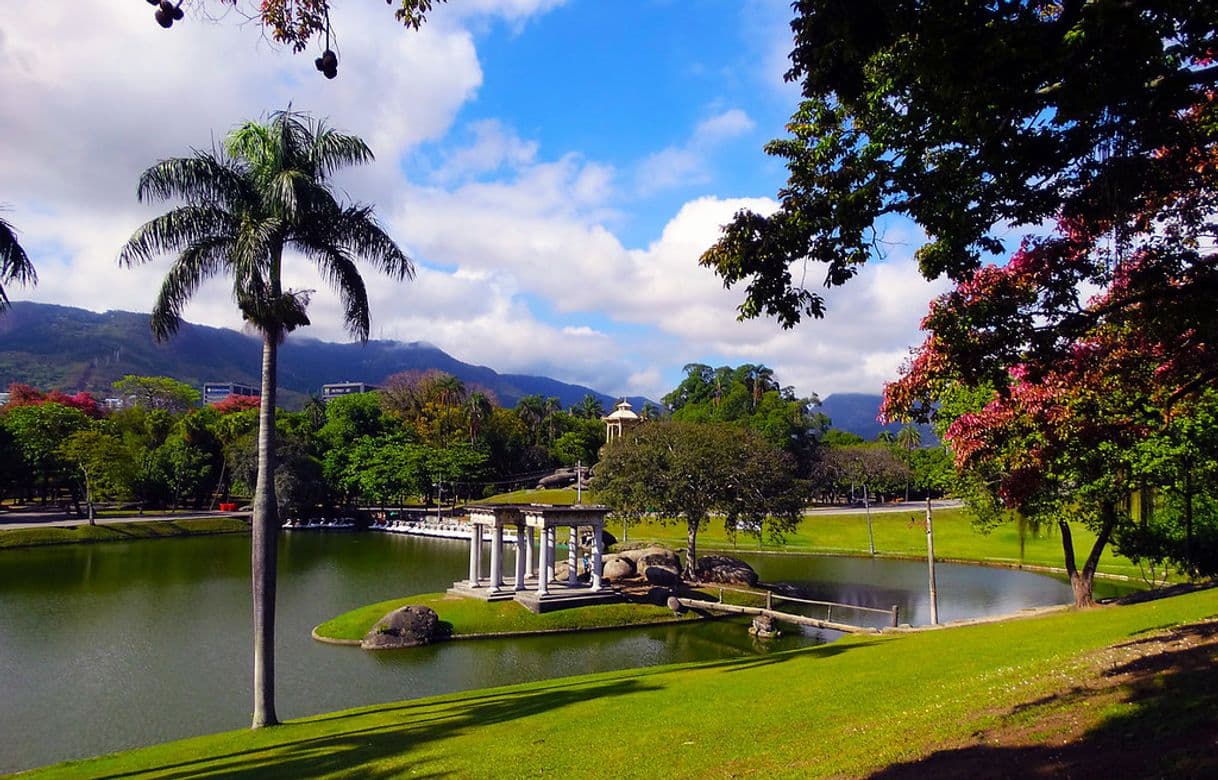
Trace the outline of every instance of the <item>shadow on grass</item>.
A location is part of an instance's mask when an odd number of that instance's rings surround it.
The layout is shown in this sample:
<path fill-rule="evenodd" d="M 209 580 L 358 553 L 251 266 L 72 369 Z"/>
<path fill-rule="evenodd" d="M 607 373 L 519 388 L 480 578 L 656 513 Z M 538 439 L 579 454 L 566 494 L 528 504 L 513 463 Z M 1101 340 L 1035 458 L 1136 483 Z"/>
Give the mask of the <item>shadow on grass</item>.
<path fill-rule="evenodd" d="M 527 691 L 491 693 L 479 696 L 365 709 L 349 713 L 312 718 L 250 733 L 248 749 L 158 765 L 142 765 L 139 769 L 92 776 L 112 779 L 151 776 L 160 778 L 211 777 L 240 778 L 298 778 L 340 773 L 351 777 L 374 778 L 408 774 L 419 777 L 450 776 L 453 768 L 428 767 L 426 758 L 411 758 L 411 753 L 424 744 L 470 732 L 474 728 L 534 716 L 598 698 L 627 695 L 657 688 L 634 679 L 596 684 L 553 685 Z M 304 731 L 310 736 L 295 738 Z M 137 752 L 131 761 L 139 761 Z"/>
<path fill-rule="evenodd" d="M 983 744 L 939 751 L 917 761 L 892 765 L 872 776 L 877 778 L 1065 777 L 1218 777 L 1218 663 L 1214 661 L 1218 623 L 1178 627 L 1165 636 L 1130 641 L 1114 649 L 1126 657 L 1100 674 L 1091 687 L 1079 687 L 1014 708 L 995 729 L 973 735 Z M 1070 726 L 1081 714 L 1085 719 L 1098 713 L 1099 720 L 1080 732 Z"/>

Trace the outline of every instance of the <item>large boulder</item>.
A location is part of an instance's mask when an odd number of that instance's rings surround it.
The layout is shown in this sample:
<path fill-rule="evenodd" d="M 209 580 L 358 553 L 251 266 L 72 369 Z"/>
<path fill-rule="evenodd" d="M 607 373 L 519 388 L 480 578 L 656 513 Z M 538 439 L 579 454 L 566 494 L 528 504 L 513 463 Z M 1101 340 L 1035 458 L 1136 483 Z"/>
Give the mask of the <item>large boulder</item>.
<path fill-rule="evenodd" d="M 667 586 L 677 586 L 680 582 L 680 563 L 675 554 L 670 551 L 663 551 L 667 554 L 658 554 L 642 556 L 636 563 L 636 570 L 648 583 Z"/>
<path fill-rule="evenodd" d="M 567 561 L 563 560 L 555 564 L 554 571 L 554 579 L 560 582 L 564 582 L 568 580 L 569 572 L 569 566 Z M 582 563 L 577 562 L 576 568 L 577 580 L 584 576 L 582 573 Z"/>
<path fill-rule="evenodd" d="M 700 581 L 708 582 L 745 585 L 750 587 L 755 586 L 758 580 L 758 575 L 748 564 L 740 560 L 727 556 L 706 556 L 698 558 L 695 567 L 695 575 Z"/>
<path fill-rule="evenodd" d="M 428 607 L 408 605 L 395 610 L 377 622 L 361 642 L 361 648 L 369 650 L 404 648 L 430 644 L 444 637 L 446 633 L 435 611 Z"/>
<path fill-rule="evenodd" d="M 606 580 L 615 581 L 626 579 L 632 577 L 636 574 L 635 564 L 630 560 L 621 556 L 612 555 L 604 557 L 603 564 L 602 575 Z"/>
<path fill-rule="evenodd" d="M 541 478 L 537 485 L 537 489 L 548 489 L 563 488 L 574 484 L 577 478 L 576 470 L 573 468 L 559 468 L 551 474 Z"/>
<path fill-rule="evenodd" d="M 662 560 L 664 565 L 680 569 L 680 560 L 678 554 L 667 548 L 654 545 L 646 547 L 619 551 L 617 555 L 634 563 L 637 569 L 644 559 L 649 559 L 654 562 Z"/>

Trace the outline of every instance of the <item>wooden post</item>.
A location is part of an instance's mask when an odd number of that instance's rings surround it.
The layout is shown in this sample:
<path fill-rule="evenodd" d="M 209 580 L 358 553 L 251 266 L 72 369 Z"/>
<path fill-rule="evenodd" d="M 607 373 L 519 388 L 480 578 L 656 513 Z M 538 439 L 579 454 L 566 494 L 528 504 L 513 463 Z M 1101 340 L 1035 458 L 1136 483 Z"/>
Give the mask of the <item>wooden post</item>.
<path fill-rule="evenodd" d="M 826 622 L 832 622 L 832 606 L 827 606 Z"/>
<path fill-rule="evenodd" d="M 724 599 L 724 589 L 721 587 L 719 590 L 719 603 L 723 603 Z"/>
<path fill-rule="evenodd" d="M 899 624 L 899 612 L 900 610 L 898 605 L 892 605 L 892 626 L 896 628 Z"/>
<path fill-rule="evenodd" d="M 766 595 L 766 610 L 772 610 L 772 592 L 767 590 Z"/>

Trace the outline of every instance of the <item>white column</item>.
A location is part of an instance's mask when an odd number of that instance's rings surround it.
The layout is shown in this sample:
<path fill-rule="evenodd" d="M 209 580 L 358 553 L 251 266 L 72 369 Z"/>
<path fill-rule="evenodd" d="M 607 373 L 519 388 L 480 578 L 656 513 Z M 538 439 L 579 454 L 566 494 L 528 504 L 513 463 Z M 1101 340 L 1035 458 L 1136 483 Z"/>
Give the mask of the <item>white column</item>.
<path fill-rule="evenodd" d="M 471 587 L 477 587 L 477 548 L 482 543 L 478 536 L 481 536 L 481 529 L 477 523 L 469 523 L 469 583 Z"/>
<path fill-rule="evenodd" d="M 524 524 L 516 524 L 516 531 L 515 581 L 514 588 L 517 592 L 525 590 L 525 563 L 527 539 Z"/>
<path fill-rule="evenodd" d="M 497 521 L 492 532 L 491 561 L 491 571 L 490 575 L 492 592 L 496 592 L 500 590 L 503 583 L 502 564 L 503 529 L 501 524 Z"/>
<path fill-rule="evenodd" d="M 537 572 L 534 559 L 535 532 L 533 526 L 527 527 L 527 542 L 525 550 L 525 555 L 526 577 L 531 577 L 535 576 Z"/>
<path fill-rule="evenodd" d="M 482 525 L 478 524 L 474 526 L 474 537 L 477 541 L 474 542 L 474 571 L 476 573 L 474 580 L 474 587 L 480 587 L 479 582 L 482 578 Z"/>
<path fill-rule="evenodd" d="M 547 527 L 543 529 L 543 544 L 544 548 L 543 555 L 542 577 L 548 583 L 554 579 L 554 571 L 556 559 L 556 548 L 555 541 L 556 529 L 553 527 Z"/>
<path fill-rule="evenodd" d="M 552 574 L 552 565 L 550 560 L 549 535 L 549 529 L 543 527 L 541 537 L 541 543 L 539 548 L 540 566 L 540 571 L 538 579 L 538 592 L 539 596 L 544 596 L 548 595 L 548 589 L 549 579 Z"/>
<path fill-rule="evenodd" d="M 569 587 L 574 587 L 578 584 L 577 575 L 578 537 L 578 527 L 574 525 L 569 528 L 568 551 L 568 560 L 569 570 L 567 583 Z"/>
<path fill-rule="evenodd" d="M 594 524 L 593 528 L 592 561 L 591 584 L 593 591 L 600 591 L 602 587 L 603 559 L 603 527 L 599 524 Z"/>

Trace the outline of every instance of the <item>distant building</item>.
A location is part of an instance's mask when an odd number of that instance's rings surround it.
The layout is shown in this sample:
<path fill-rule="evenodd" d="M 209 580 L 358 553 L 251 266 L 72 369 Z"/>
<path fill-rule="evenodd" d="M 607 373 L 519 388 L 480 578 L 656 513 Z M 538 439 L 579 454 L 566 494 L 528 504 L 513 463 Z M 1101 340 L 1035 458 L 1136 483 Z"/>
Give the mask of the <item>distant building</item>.
<path fill-rule="evenodd" d="M 0 392 L 0 406 L 8 404 L 11 398 L 11 394 L 6 391 L 4 392 Z"/>
<path fill-rule="evenodd" d="M 212 404 L 222 401 L 231 395 L 255 397 L 260 397 L 260 389 L 236 382 L 208 382 L 203 385 L 203 404 Z"/>
<path fill-rule="evenodd" d="M 322 387 L 322 398 L 323 402 L 327 402 L 332 399 L 354 393 L 361 393 L 373 391 L 379 389 L 375 386 L 364 382 L 358 382 L 345 381 L 336 383 L 324 384 Z"/>
<path fill-rule="evenodd" d="M 623 398 L 615 407 L 614 411 L 600 419 L 606 423 L 606 442 L 611 441 L 622 436 L 626 431 L 643 421 L 632 409 L 632 405 Z"/>
<path fill-rule="evenodd" d="M 123 398 L 110 397 L 102 399 L 101 403 L 102 407 L 111 411 L 119 410 L 125 407 L 126 404 Z"/>

